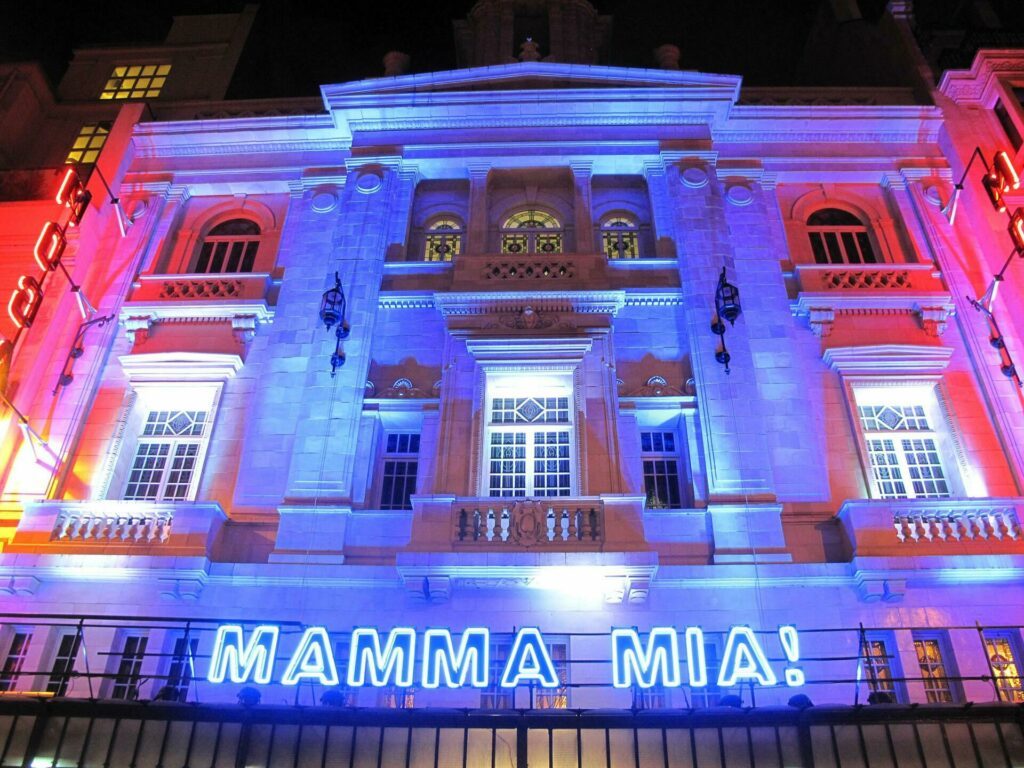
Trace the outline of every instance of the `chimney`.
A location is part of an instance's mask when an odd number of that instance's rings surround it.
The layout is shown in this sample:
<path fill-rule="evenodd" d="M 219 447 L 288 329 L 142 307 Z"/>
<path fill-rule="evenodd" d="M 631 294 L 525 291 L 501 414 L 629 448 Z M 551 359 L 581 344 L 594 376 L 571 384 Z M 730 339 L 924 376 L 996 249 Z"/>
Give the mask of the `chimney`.
<path fill-rule="evenodd" d="M 653 50 L 655 59 L 659 68 L 669 70 L 679 70 L 680 50 L 677 46 L 670 44 L 664 44 Z"/>
<path fill-rule="evenodd" d="M 383 56 L 384 72 L 384 76 L 399 76 L 405 74 L 408 70 L 410 62 L 410 56 L 400 51 L 390 51 Z"/>

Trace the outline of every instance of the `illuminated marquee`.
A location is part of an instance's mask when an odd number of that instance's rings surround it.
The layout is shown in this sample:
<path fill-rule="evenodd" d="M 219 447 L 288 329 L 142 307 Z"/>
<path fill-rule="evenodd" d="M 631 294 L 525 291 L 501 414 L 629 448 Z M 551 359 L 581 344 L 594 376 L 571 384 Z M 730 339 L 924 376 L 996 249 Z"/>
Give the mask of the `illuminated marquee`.
<path fill-rule="evenodd" d="M 428 629 L 420 635 L 414 628 L 396 627 L 384 634 L 374 628 L 358 628 L 352 631 L 345 684 L 351 687 L 411 687 L 418 684 L 427 689 L 468 687 L 483 688 L 495 684 L 508 689 L 526 685 L 556 689 L 561 683 L 540 629 L 526 627 L 517 631 L 498 681 L 490 680 L 490 631 L 483 627 L 469 627 L 456 639 L 448 629 Z M 681 655 L 679 633 L 674 627 L 654 627 L 644 636 L 633 628 L 612 629 L 610 652 L 613 687 L 621 688 L 680 687 L 685 679 L 690 687 L 701 688 L 709 684 L 702 629 L 692 626 L 684 629 Z M 280 628 L 261 624 L 247 634 L 241 625 L 224 625 L 217 630 L 207 678 L 211 683 L 266 684 L 272 682 Z M 777 686 L 780 678 L 769 662 L 759 633 L 745 626 L 733 626 L 728 633 L 716 685 L 727 688 L 751 681 L 763 686 Z M 309 627 L 304 631 L 281 676 L 281 685 L 293 686 L 308 680 L 332 687 L 341 682 L 329 635 L 325 627 Z M 780 676 L 789 688 L 805 684 L 804 672 L 796 664 L 800 657 L 797 628 L 788 625 L 778 628 L 778 639 L 788 663 Z M 416 676 L 416 660 L 420 660 L 420 676 Z"/>

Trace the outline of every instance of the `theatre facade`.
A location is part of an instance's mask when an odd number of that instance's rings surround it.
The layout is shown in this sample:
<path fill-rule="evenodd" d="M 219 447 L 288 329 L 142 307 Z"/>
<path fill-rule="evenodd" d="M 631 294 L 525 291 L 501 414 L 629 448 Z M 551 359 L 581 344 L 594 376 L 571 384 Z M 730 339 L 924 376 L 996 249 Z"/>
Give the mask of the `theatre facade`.
<path fill-rule="evenodd" d="M 546 47 L 515 40 L 486 0 L 457 29 L 462 69 L 409 75 L 394 55 L 385 77 L 322 86 L 322 103 L 194 106 L 189 95 L 155 113 L 133 99 L 130 80 L 176 77 L 158 53 L 107 62 L 125 71 L 95 86 L 119 101 L 100 152 L 28 199 L 0 202 L 10 234 L 0 243 L 8 308 L 0 584 L 0 765 L 1016 765 L 1023 761 L 1024 407 L 1014 356 L 1024 365 L 1024 284 L 1011 217 L 1024 201 L 1014 177 L 1024 164 L 1024 53 L 981 52 L 970 70 L 948 71 L 928 104 L 896 90 L 818 92 L 745 89 L 740 77 L 678 70 L 678 53 L 663 47 L 656 70 L 602 66 L 596 57 L 605 21 L 585 2 L 554 2 Z"/>

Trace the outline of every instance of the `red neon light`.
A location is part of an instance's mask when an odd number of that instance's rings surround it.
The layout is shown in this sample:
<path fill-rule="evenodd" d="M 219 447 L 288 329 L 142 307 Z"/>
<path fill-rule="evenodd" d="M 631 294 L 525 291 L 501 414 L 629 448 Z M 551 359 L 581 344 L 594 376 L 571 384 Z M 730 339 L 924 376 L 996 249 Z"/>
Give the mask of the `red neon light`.
<path fill-rule="evenodd" d="M 58 204 L 68 207 L 72 212 L 67 226 L 78 226 L 91 200 L 92 194 L 86 190 L 75 166 L 68 166 L 57 192 L 55 199 Z"/>
<path fill-rule="evenodd" d="M 994 157 L 993 164 L 995 171 L 999 178 L 1000 185 L 1003 192 L 1019 189 L 1021 184 L 1020 178 L 1008 153 L 1004 151 L 999 151 Z"/>
<path fill-rule="evenodd" d="M 67 241 L 63 230 L 55 222 L 45 222 L 34 249 L 34 254 L 36 262 L 43 271 L 51 271 L 56 270 L 66 247 Z"/>
<path fill-rule="evenodd" d="M 995 210 L 999 212 L 1005 212 L 1007 209 L 1006 204 L 1003 198 L 1002 188 L 998 179 L 994 174 L 988 174 L 983 177 L 983 186 Z"/>
<path fill-rule="evenodd" d="M 1010 236 L 1014 243 L 1018 255 L 1024 258 L 1024 208 L 1017 208 L 1011 218 L 1009 229 Z"/>
<path fill-rule="evenodd" d="M 38 312 L 43 296 L 41 287 L 38 281 L 30 276 L 24 275 L 19 278 L 18 286 L 12 294 L 8 304 L 8 313 L 15 326 L 20 329 L 30 327 Z"/>

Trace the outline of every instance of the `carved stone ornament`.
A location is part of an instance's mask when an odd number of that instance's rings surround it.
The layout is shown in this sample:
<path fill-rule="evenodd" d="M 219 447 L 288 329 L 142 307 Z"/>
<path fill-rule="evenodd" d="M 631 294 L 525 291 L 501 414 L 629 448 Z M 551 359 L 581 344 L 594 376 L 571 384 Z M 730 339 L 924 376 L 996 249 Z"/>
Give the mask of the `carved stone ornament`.
<path fill-rule="evenodd" d="M 634 397 L 674 397 L 682 396 L 683 392 L 678 388 L 668 385 L 666 379 L 660 376 L 652 376 L 647 381 L 645 385 L 639 388 L 630 395 Z"/>
<path fill-rule="evenodd" d="M 742 184 L 735 184 L 727 188 L 725 195 L 727 200 L 732 204 L 739 207 L 743 207 L 749 205 L 753 202 L 754 196 L 750 187 Z"/>
<path fill-rule="evenodd" d="M 709 175 L 707 171 L 704 167 L 695 165 L 684 168 L 680 174 L 680 179 L 683 185 L 693 189 L 699 189 L 708 185 L 709 181 Z"/>
<path fill-rule="evenodd" d="M 311 200 L 311 209 L 317 213 L 328 213 L 336 207 L 338 200 L 337 196 L 332 190 L 319 190 L 313 193 Z"/>
<path fill-rule="evenodd" d="M 526 330 L 535 330 L 548 328 L 554 325 L 558 320 L 558 315 L 544 314 L 536 311 L 530 306 L 526 306 L 519 313 L 502 315 L 500 321 L 503 326 L 510 328 Z"/>
<path fill-rule="evenodd" d="M 385 398 L 419 399 L 427 397 L 427 394 L 421 389 L 414 387 L 410 379 L 406 378 L 399 378 L 394 382 L 392 386 L 382 391 L 380 397 Z"/>
<path fill-rule="evenodd" d="M 383 185 L 383 177 L 377 171 L 365 171 L 359 175 L 356 181 L 356 188 L 360 193 L 367 194 L 371 194 L 380 190 Z"/>

